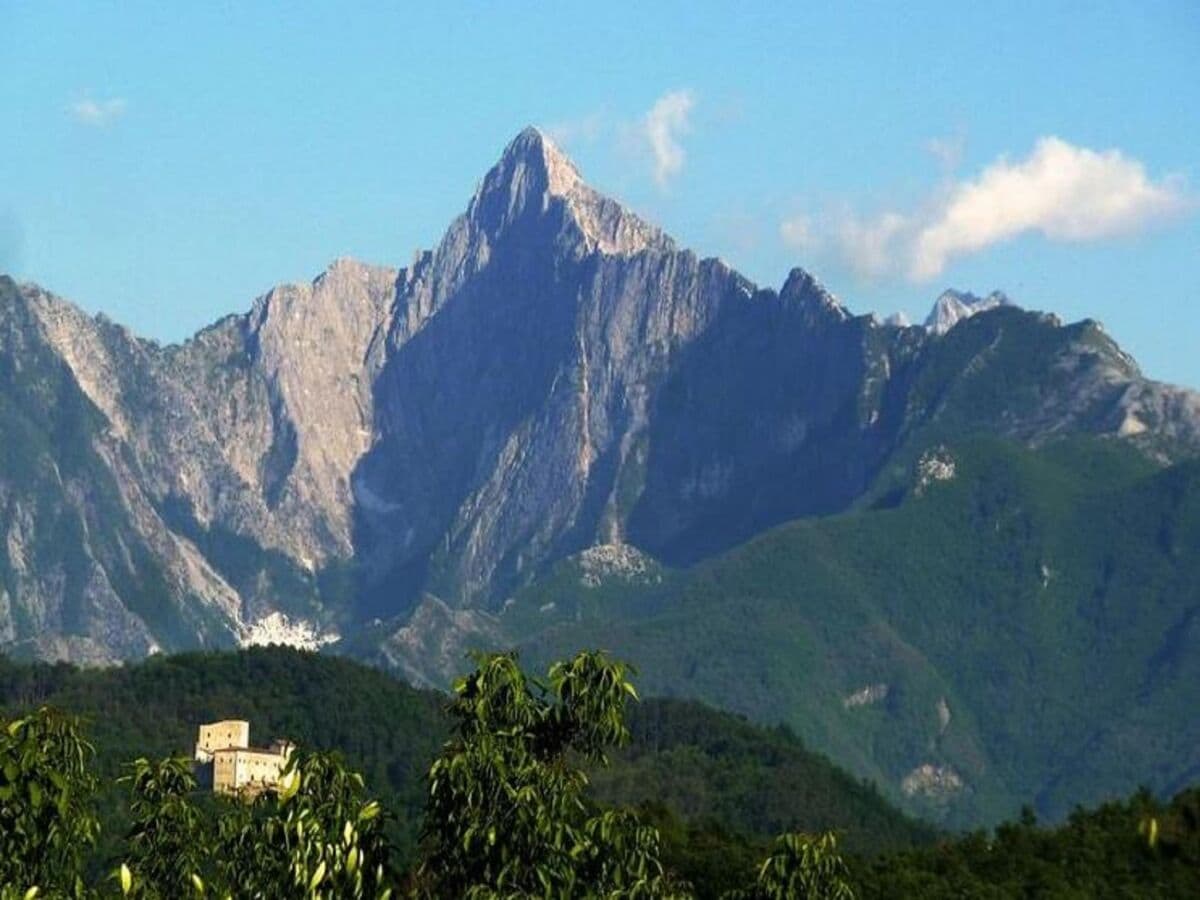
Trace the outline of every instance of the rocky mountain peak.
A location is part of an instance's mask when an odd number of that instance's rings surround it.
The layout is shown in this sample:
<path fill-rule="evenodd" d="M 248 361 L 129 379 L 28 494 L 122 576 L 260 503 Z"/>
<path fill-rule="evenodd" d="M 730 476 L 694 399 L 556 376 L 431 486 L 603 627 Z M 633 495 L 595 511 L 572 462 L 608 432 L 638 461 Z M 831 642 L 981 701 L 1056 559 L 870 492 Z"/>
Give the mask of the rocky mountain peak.
<path fill-rule="evenodd" d="M 521 167 L 539 172 L 545 183 L 546 190 L 553 196 L 567 196 L 583 179 L 572 160 L 548 137 L 540 129 L 529 125 L 517 135 L 506 148 L 497 167 L 501 169 L 507 166 L 512 168 Z"/>
<path fill-rule="evenodd" d="M 485 233 L 494 236 L 511 224 L 530 214 L 537 215 L 547 210 L 553 197 L 566 197 L 580 185 L 581 178 L 574 164 L 538 129 L 529 127 L 519 133 L 508 145 L 497 162 L 486 175 L 470 204 L 468 215 Z"/>
<path fill-rule="evenodd" d="M 492 241 L 518 221 L 538 220 L 558 204 L 565 206 L 567 227 L 572 226 L 583 252 L 599 252 L 615 255 L 636 253 L 649 248 L 667 252 L 675 249 L 674 243 L 657 228 L 647 223 L 615 201 L 587 185 L 573 161 L 542 131 L 532 126 L 524 129 L 508 144 L 498 161 L 486 175 L 471 202 L 465 219 L 479 232 Z"/>
<path fill-rule="evenodd" d="M 801 268 L 797 267 L 791 270 L 780 292 L 780 297 L 783 302 L 797 304 L 814 314 L 820 316 L 827 316 L 837 321 L 845 320 L 849 315 L 836 297 L 825 288 L 812 274 Z"/>
<path fill-rule="evenodd" d="M 1014 305 L 1007 295 L 1000 291 L 994 291 L 983 298 L 969 292 L 947 289 L 936 300 L 924 326 L 931 332 L 938 335 L 945 334 L 959 322 L 979 313 L 1001 306 Z"/>
<path fill-rule="evenodd" d="M 1062 329 L 1023 384 L 1053 370 L 1043 405 L 977 413 L 960 366 L 969 347 L 863 326 L 808 271 L 794 268 L 778 293 L 762 290 L 717 259 L 699 259 L 616 201 L 589 187 L 572 161 L 539 130 L 528 127 L 510 142 L 439 244 L 403 270 L 340 258 L 314 279 L 280 285 L 260 297 L 248 313 L 227 317 L 182 344 L 159 348 L 40 290 L 0 276 L 0 435 L 34 435 L 0 457 L 0 575 L 0 645 L 79 632 L 111 658 L 235 639 L 276 613 L 317 623 L 414 616 L 412 604 L 429 594 L 456 614 L 489 609 L 554 561 L 599 544 L 688 565 L 791 518 L 841 511 L 858 498 L 906 437 L 933 415 L 928 397 L 949 397 L 936 413 L 1029 439 L 1074 428 L 1200 448 L 1200 399 L 1147 382 L 1098 328 Z M 20 569 L 10 548 L 54 543 L 63 526 L 39 492 L 67 511 L 89 504 L 88 484 L 114 487 L 92 505 L 97 525 L 64 550 L 113 574 L 107 588 L 73 586 L 53 570 Z M 141 621 L 142 587 L 124 570 L 150 571 L 158 565 L 179 621 Z M 937 332 L 1008 299 L 946 291 L 928 326 Z M 65 485 L 59 447 L 93 453 L 85 481 Z M 1005 378 L 1011 354 L 972 355 L 970 378 Z M 46 610 L 84 608 L 99 618 L 79 625 L 40 618 Z M 326 592 L 324 569 L 354 582 Z M 1013 328 L 1060 328 L 1030 314 Z M 27 490 L 34 463 L 46 477 Z M 23 490 L 20 517 L 10 499 Z"/>
<path fill-rule="evenodd" d="M 369 320 L 374 328 L 383 319 L 394 295 L 399 270 L 390 267 L 371 265 L 343 255 L 332 260 L 324 271 L 310 281 L 280 283 L 256 299 L 246 319 L 250 331 L 260 336 L 270 331 L 279 331 L 290 344 L 307 340 L 298 333 L 313 329 L 326 332 L 339 330 L 346 321 Z"/>

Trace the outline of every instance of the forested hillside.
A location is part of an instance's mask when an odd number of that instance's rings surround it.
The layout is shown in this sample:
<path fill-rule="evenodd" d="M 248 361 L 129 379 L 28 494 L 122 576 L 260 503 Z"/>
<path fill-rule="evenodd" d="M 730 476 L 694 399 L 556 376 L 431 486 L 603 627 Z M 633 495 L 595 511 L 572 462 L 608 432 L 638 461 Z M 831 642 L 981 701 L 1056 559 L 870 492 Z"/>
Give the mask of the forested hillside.
<path fill-rule="evenodd" d="M 178 864 L 220 880 L 223 872 L 249 871 L 272 895 L 293 876 L 271 867 L 301 851 L 275 830 L 285 821 L 298 828 L 295 803 L 319 818 L 304 827 L 331 829 L 351 843 L 321 851 L 335 868 L 304 862 L 305 897 L 341 897 L 335 884 L 357 884 L 353 896 L 382 896 L 381 885 L 399 885 L 404 896 L 443 897 L 452 886 L 534 878 L 522 862 L 499 871 L 484 863 L 495 841 L 522 847 L 543 878 L 643 878 L 645 898 L 792 897 L 805 883 L 820 886 L 813 896 L 846 898 L 1081 897 L 1186 898 L 1200 890 L 1200 794 L 1193 788 L 1166 804 L 1145 792 L 1091 811 L 1078 810 L 1059 828 L 1039 827 L 1031 810 L 990 834 L 939 835 L 891 810 L 875 792 L 809 752 L 785 729 L 766 730 L 694 703 L 654 700 L 631 706 L 622 666 L 585 654 L 549 673 L 556 702 L 510 691 L 500 678 L 526 679 L 507 657 L 480 657 L 483 667 L 456 686 L 454 707 L 449 696 L 418 691 L 351 662 L 276 647 L 233 654 L 191 654 L 108 671 L 0 662 L 0 817 L 16 829 L 2 837 L 19 855 L 0 865 L 23 873 L 19 888 L 56 879 L 54 866 L 30 853 L 32 813 L 88 834 L 87 797 L 68 795 L 72 784 L 85 791 L 93 768 L 101 791 L 100 841 L 86 866 L 87 896 L 164 897 L 165 885 L 190 883 Z M 120 761 L 187 750 L 195 721 L 222 715 L 248 716 L 261 737 L 285 732 L 303 745 L 299 767 L 275 799 L 249 807 L 188 792 L 186 769 L 144 760 L 131 770 Z M 540 709 L 546 723 L 579 747 L 539 763 L 518 761 L 538 743 L 513 742 L 495 703 L 513 704 L 521 695 Z M 560 855 L 536 834 L 496 836 L 495 815 L 523 830 L 540 803 L 539 816 L 591 816 L 584 828 L 561 833 L 583 841 L 577 874 L 557 868 Z M 510 796 L 505 790 L 422 803 L 432 794 L 423 774 L 436 756 L 434 775 L 469 790 L 491 771 L 520 785 L 535 765 L 543 782 Z M 95 767 L 84 749 L 76 760 L 69 724 L 52 713 L 21 714 L 44 703 L 83 715 L 98 752 Z M 561 803 L 573 791 L 569 768 L 589 759 L 593 777 L 592 803 Z M 610 693 L 583 730 L 566 718 L 589 709 L 591 691 L 603 685 Z M 38 836 L 70 866 L 80 855 L 51 829 Z M 494 768 L 478 753 L 508 745 L 518 769 Z M 605 767 L 602 748 L 619 747 L 627 724 L 632 741 Z M 212 860 L 194 840 L 224 847 L 233 857 Z M 346 769 L 334 758 L 310 755 L 304 748 L 344 750 Z M 355 875 L 362 852 L 384 867 Z M 368 776 L 360 789 L 343 780 L 357 768 Z M 384 832 L 371 824 L 378 814 L 372 796 L 382 799 Z M 341 815 L 357 815 L 358 829 L 341 825 Z M 425 831 L 419 857 L 415 838 L 420 817 Z M 25 733 L 42 735 L 33 755 Z M 46 789 L 58 792 L 56 803 L 44 803 Z M 590 687 L 573 694 L 570 678 Z M 818 832 L 832 827 L 843 841 Z M 120 771 L 136 777 L 117 783 Z"/>
<path fill-rule="evenodd" d="M 1019 821 L 1001 825 L 992 833 L 980 832 L 932 847 L 897 854 L 856 868 L 856 886 L 861 898 L 944 900 L 963 898 L 1137 898 L 1143 900 L 1200 897 L 1200 790 L 1192 788 L 1165 804 L 1142 791 L 1125 801 L 1111 802 L 1093 810 L 1077 810 L 1058 828 L 1039 827 L 1030 811 L 1025 811 Z"/>
<path fill-rule="evenodd" d="M 1062 821 L 1076 804 L 1094 805 L 1145 785 L 1168 797 L 1200 774 L 1200 720 L 1194 715 L 1200 650 L 1200 526 L 1200 464 L 1194 461 L 1159 469 L 1130 447 L 1108 440 L 1070 439 L 1032 450 L 985 437 L 943 442 L 933 440 L 885 472 L 860 511 L 789 523 L 713 561 L 682 572 L 658 568 L 593 575 L 585 558 L 572 561 L 515 598 L 503 618 L 531 660 L 552 659 L 582 645 L 599 644 L 637 665 L 648 692 L 695 698 L 764 723 L 786 722 L 811 746 L 879 785 L 889 799 L 951 826 L 972 827 L 1014 817 L 1027 802 L 1049 821 Z"/>
<path fill-rule="evenodd" d="M 156 658 L 119 668 L 91 669 L 0 661 L 0 715 L 12 715 L 46 704 L 82 717 L 98 752 L 98 772 L 109 781 L 132 759 L 191 753 L 198 723 L 224 718 L 248 718 L 253 742 L 265 744 L 275 736 L 290 738 L 303 748 L 341 751 L 349 767 L 364 774 L 368 788 L 382 799 L 396 818 L 395 838 L 404 856 L 412 852 L 420 820 L 428 766 L 449 734 L 445 694 L 416 690 L 381 672 L 341 658 L 271 646 L 232 653 L 202 653 Z M 596 773 L 595 798 L 608 804 L 661 803 L 686 822 L 719 822 L 758 848 L 784 829 L 839 830 L 848 848 L 867 854 L 930 842 L 935 830 L 899 814 L 874 791 L 807 749 L 788 732 L 755 727 L 735 716 L 688 703 L 652 699 L 630 707 L 631 746 L 617 755 L 611 769 Z M 104 800 L 111 833 L 122 828 L 119 798 L 112 790 Z"/>

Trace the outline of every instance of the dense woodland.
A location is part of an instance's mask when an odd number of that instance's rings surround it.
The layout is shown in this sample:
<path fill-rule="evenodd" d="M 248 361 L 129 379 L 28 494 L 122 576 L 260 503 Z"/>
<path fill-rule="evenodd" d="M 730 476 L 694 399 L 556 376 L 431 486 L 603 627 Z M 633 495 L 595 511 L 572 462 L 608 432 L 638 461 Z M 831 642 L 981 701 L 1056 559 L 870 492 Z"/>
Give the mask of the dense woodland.
<path fill-rule="evenodd" d="M 413 688 L 377 670 L 340 658 L 271 646 L 234 653 L 201 653 L 155 658 L 122 668 L 84 669 L 63 665 L 0 663 L 0 713 L 13 716 L 46 704 L 82 717 L 86 732 L 97 748 L 96 771 L 110 783 L 131 759 L 191 753 L 198 723 L 224 718 L 249 719 L 252 741 L 264 744 L 277 735 L 314 750 L 337 750 L 393 813 L 394 836 L 403 855 L 413 850 L 423 808 L 427 767 L 451 732 L 445 695 Z M 866 853 L 909 847 L 934 840 L 936 830 L 894 811 L 874 790 L 809 750 L 785 729 L 764 729 L 696 703 L 650 698 L 627 708 L 632 743 L 615 753 L 611 767 L 592 773 L 596 799 L 615 806 L 664 802 L 688 822 L 714 821 L 762 843 L 789 827 L 838 831 L 851 851 Z M 121 793 L 114 788 L 104 792 L 104 811 L 114 819 L 109 834 L 121 831 Z"/>
<path fill-rule="evenodd" d="M 147 868 L 131 836 L 161 813 L 163 783 L 192 798 L 182 807 L 256 842 L 271 841 L 272 827 L 304 803 L 329 811 L 299 790 L 293 805 L 229 810 L 213 798 L 186 790 L 186 770 L 151 761 L 189 752 L 198 722 L 224 717 L 249 718 L 256 742 L 287 735 L 307 751 L 300 758 L 322 776 L 304 782 L 347 785 L 335 807 L 363 809 L 377 798 L 384 815 L 362 835 L 399 889 L 439 896 L 465 894 L 499 872 L 473 873 L 442 844 L 440 870 L 461 869 L 468 881 L 439 887 L 417 877 L 438 849 L 438 828 L 469 807 L 484 820 L 495 812 L 454 797 L 438 816 L 437 769 L 487 746 L 489 753 L 511 754 L 515 720 L 543 746 L 553 734 L 557 749 L 543 759 L 504 756 L 510 774 L 524 771 L 556 821 L 558 799 L 578 790 L 581 820 L 563 825 L 565 834 L 589 836 L 595 822 L 631 838 L 611 851 L 614 858 L 636 858 L 652 878 L 625 882 L 602 866 L 576 874 L 547 861 L 548 878 L 586 878 L 571 889 L 579 896 L 750 896 L 767 858 L 785 875 L 828 864 L 835 896 L 884 897 L 1040 896 L 1187 897 L 1200 895 L 1200 791 L 1184 792 L 1166 804 L 1145 793 L 1088 812 L 1078 811 L 1059 827 L 1041 827 L 1030 813 L 990 833 L 942 834 L 895 811 L 875 791 L 804 748 L 786 729 L 765 729 L 697 704 L 660 700 L 632 702 L 632 688 L 605 705 L 580 707 L 591 718 L 563 718 L 573 702 L 562 677 L 528 681 L 510 656 L 482 658 L 475 679 L 491 665 L 503 666 L 506 689 L 463 680 L 455 697 L 413 690 L 388 676 L 342 659 L 271 647 L 232 654 L 192 654 L 107 671 L 0 661 L 0 718 L 17 723 L 44 706 L 80 717 L 80 731 L 96 750 L 85 769 L 95 778 L 96 841 L 78 863 L 85 883 L 119 889 L 121 862 L 139 858 L 130 876 Z M 626 671 L 607 661 L 577 677 L 627 685 Z M 13 787 L 16 737 L 6 726 L 8 761 L 0 778 Z M 10 825 L 20 803 L 0 787 L 0 820 Z M 520 858 L 536 859 L 541 825 L 529 832 Z M 599 838 L 587 837 L 580 844 L 582 857 L 602 860 Z M 504 703 L 464 703 L 465 696 L 483 697 L 496 690 Z M 496 719 L 517 697 L 518 719 Z M 525 895 L 560 896 L 525 884 Z M 584 719 L 604 723 L 600 730 L 579 728 Z M 561 773 L 578 771 L 579 781 L 560 782 Z M 222 874 L 205 872 L 213 891 Z"/>
<path fill-rule="evenodd" d="M 789 522 L 719 557 L 685 570 L 657 570 L 637 584 L 614 578 L 596 588 L 582 587 L 580 566 L 572 561 L 519 595 L 504 615 L 526 660 L 546 663 L 580 646 L 600 645 L 637 664 L 645 693 L 692 697 L 763 723 L 785 722 L 810 746 L 879 785 L 891 801 L 951 829 L 969 829 L 1014 819 L 1027 803 L 1044 819 L 1061 823 L 1079 802 L 1092 807 L 1146 785 L 1165 797 L 1187 786 L 1200 770 L 1200 719 L 1195 714 L 1200 667 L 1196 610 L 1200 599 L 1200 491 L 1200 460 L 1159 469 L 1128 445 L 1094 439 L 1069 439 L 1032 450 L 989 439 L 954 438 L 946 443 L 957 477 L 915 488 L 911 467 L 902 465 L 882 478 L 868 510 Z M 905 797 L 899 788 L 904 776 L 923 759 L 954 767 L 967 787 L 951 797 Z M 844 698 L 863 685 L 887 684 L 886 698 L 847 710 Z M 936 710 L 943 702 L 950 717 L 943 725 Z"/>

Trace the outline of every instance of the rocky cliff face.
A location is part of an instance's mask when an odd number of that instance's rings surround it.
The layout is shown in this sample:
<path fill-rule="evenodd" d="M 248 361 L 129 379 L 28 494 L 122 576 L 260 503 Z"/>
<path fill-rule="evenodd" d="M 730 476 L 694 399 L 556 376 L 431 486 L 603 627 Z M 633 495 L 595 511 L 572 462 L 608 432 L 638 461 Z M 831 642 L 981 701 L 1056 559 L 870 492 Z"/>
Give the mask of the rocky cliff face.
<path fill-rule="evenodd" d="M 408 644 L 421 641 L 419 622 L 454 623 L 457 610 L 494 611 L 513 588 L 555 560 L 598 544 L 631 545 L 667 563 L 688 564 L 792 517 L 843 510 L 864 494 L 886 461 L 918 430 L 936 427 L 989 429 L 1030 443 L 1078 430 L 1123 436 L 1165 459 L 1200 447 L 1200 402 L 1193 393 L 1150 383 L 1095 324 L 1064 327 L 1047 317 L 954 294 L 928 329 L 881 325 L 871 316 L 853 316 L 808 275 L 796 269 L 779 292 L 760 289 L 718 260 L 701 259 L 583 182 L 573 164 L 535 129 L 517 136 L 437 248 L 400 270 L 340 260 L 310 284 L 283 285 L 179 346 L 160 347 L 31 286 L 0 280 L 0 403 L 5 429 L 0 474 L 0 646 L 44 656 L 119 659 L 161 649 L 247 640 L 269 615 L 291 617 L 311 634 L 353 631 L 376 619 L 394 622 Z"/>

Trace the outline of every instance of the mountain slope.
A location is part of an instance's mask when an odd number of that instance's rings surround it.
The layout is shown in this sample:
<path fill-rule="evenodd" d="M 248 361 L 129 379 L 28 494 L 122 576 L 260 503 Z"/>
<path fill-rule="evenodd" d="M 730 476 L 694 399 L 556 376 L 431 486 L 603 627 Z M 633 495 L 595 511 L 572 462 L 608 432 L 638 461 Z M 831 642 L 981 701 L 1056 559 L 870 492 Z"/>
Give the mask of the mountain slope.
<path fill-rule="evenodd" d="M 1075 438 L 1032 451 L 988 438 L 936 446 L 921 454 L 902 494 L 880 487 L 880 508 L 786 525 L 689 572 L 587 579 L 579 562 L 517 595 L 501 622 L 538 659 L 577 646 L 603 646 L 636 663 L 651 691 L 700 698 L 765 722 L 786 721 L 809 743 L 877 782 L 908 808 L 958 824 L 999 820 L 1029 801 L 1055 820 L 1075 806 L 1129 793 L 1143 783 L 1167 794 L 1200 775 L 1200 721 L 1195 714 L 1200 654 L 1200 560 L 1193 551 L 1200 541 L 1200 461 L 1157 470 L 1141 453 L 1115 442 Z"/>
<path fill-rule="evenodd" d="M 186 646 L 221 638 L 225 628 L 221 594 L 196 597 L 189 582 L 202 579 L 207 571 L 148 511 L 149 505 L 136 480 L 127 477 L 128 459 L 109 419 L 87 398 L 72 370 L 48 342 L 35 312 L 44 295 L 34 293 L 28 304 L 9 281 L 0 278 L 0 505 L 0 643 L 29 654 L 104 661 L 114 654 L 138 657 L 169 641 Z"/>

